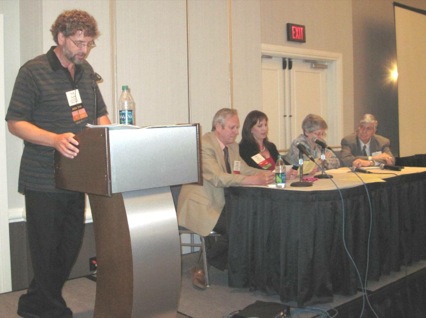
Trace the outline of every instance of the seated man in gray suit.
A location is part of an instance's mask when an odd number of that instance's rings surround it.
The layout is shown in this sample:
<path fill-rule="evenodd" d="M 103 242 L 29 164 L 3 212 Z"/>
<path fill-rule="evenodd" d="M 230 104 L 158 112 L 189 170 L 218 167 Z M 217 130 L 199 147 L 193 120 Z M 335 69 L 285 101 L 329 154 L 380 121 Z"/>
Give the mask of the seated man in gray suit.
<path fill-rule="evenodd" d="M 390 148 L 390 140 L 382 136 L 376 134 L 378 122 L 374 116 L 370 114 L 365 114 L 360 121 L 356 132 L 344 137 L 341 141 L 341 159 L 345 166 L 358 168 L 360 167 L 377 166 L 381 164 L 391 165 L 395 165 L 395 159 Z"/>
<path fill-rule="evenodd" d="M 178 200 L 177 212 L 179 224 L 202 236 L 207 236 L 213 229 L 221 235 L 211 247 L 207 247 L 207 256 L 209 264 L 223 270 L 227 267 L 228 245 L 227 225 L 229 219 L 224 210 L 225 202 L 224 187 L 247 185 L 266 185 L 274 182 L 274 172 L 249 167 L 239 155 L 239 147 L 235 140 L 239 133 L 240 123 L 236 109 L 223 108 L 216 113 L 212 122 L 212 131 L 203 135 L 201 142 L 201 156 L 203 185 L 183 185 Z M 192 281 L 194 286 L 203 289 L 205 288 L 204 270 L 195 266 L 192 271 L 193 277 Z"/>

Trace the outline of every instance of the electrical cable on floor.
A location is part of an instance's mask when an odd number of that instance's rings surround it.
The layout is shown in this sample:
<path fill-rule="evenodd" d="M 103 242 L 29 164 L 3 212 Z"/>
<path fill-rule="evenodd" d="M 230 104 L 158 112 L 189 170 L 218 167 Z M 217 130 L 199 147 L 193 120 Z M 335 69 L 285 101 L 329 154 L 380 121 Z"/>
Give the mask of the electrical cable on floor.
<path fill-rule="evenodd" d="M 370 246 L 372 230 L 373 218 L 373 211 L 370 194 L 367 186 L 363 179 L 360 177 L 356 171 L 352 171 L 361 181 L 365 189 L 369 205 L 370 217 L 370 223 L 367 242 L 367 246 L 366 265 L 364 283 L 362 281 L 360 273 L 348 249 L 347 248 L 345 240 L 343 235 L 344 245 L 345 249 L 351 261 L 355 268 L 361 287 L 363 297 L 362 298 L 362 309 L 360 314 L 360 318 L 363 316 L 365 308 L 365 303 L 367 303 L 372 312 L 376 318 L 379 318 L 372 305 L 370 302 L 368 295 L 367 286 L 368 274 L 370 255 Z M 342 201 L 343 203 L 343 196 Z M 343 230 L 344 232 L 344 225 Z"/>
<path fill-rule="evenodd" d="M 238 310 L 231 312 L 228 314 L 222 317 L 223 318 L 232 318 L 239 313 L 239 310 Z"/>
<path fill-rule="evenodd" d="M 247 315 L 247 313 L 241 314 L 241 311 L 239 310 L 235 310 L 237 311 L 232 311 L 232 312 L 222 317 L 223 318 L 260 318 L 256 315 L 258 314 L 250 314 L 250 316 L 249 317 L 245 316 Z M 285 309 L 283 310 L 282 310 L 273 317 L 270 318 L 292 318 L 291 311 L 290 312 L 291 307 L 287 305 L 285 305 Z M 262 317 L 266 316 L 263 313 Z"/>
<path fill-rule="evenodd" d="M 332 181 L 338 191 L 341 200 L 342 208 L 342 240 L 345 252 L 349 258 L 350 261 L 354 267 L 357 277 L 361 286 L 363 286 L 363 284 L 361 276 L 358 268 L 347 246 L 345 236 L 345 219 L 346 213 L 343 195 L 341 190 L 335 181 L 331 178 L 330 181 Z M 362 309 L 360 317 L 362 317 L 362 315 L 364 311 L 365 305 L 365 300 L 363 296 Z"/>
<path fill-rule="evenodd" d="M 291 315 L 291 318 L 295 318 L 302 317 L 299 315 L 310 313 L 318 314 L 320 315 L 316 317 L 323 318 L 333 318 L 338 317 L 338 311 L 336 308 L 332 308 L 328 310 L 316 307 L 307 307 L 303 308 L 295 308 Z M 331 314 L 329 312 L 330 310 L 335 312 Z"/>

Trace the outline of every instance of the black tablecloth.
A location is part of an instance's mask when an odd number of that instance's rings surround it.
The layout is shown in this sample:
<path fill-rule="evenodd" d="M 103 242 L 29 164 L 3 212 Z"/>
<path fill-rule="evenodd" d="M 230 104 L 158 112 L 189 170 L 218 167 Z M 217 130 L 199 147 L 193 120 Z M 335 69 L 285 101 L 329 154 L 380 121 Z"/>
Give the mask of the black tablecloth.
<path fill-rule="evenodd" d="M 426 154 L 418 154 L 416 155 L 404 157 L 396 157 L 396 165 L 401 166 L 421 167 L 426 167 Z"/>
<path fill-rule="evenodd" d="M 234 287 L 242 287 L 263 290 L 269 293 L 278 293 L 283 302 L 296 301 L 298 306 L 302 306 L 331 301 L 334 294 L 352 295 L 362 286 L 368 269 L 368 279 L 376 280 L 392 271 L 399 271 L 401 267 L 426 258 L 426 172 L 395 177 L 385 182 L 368 184 L 340 190 L 324 191 L 294 191 L 249 187 L 234 187 L 226 190 L 226 208 L 231 217 L 229 244 L 229 286 Z"/>

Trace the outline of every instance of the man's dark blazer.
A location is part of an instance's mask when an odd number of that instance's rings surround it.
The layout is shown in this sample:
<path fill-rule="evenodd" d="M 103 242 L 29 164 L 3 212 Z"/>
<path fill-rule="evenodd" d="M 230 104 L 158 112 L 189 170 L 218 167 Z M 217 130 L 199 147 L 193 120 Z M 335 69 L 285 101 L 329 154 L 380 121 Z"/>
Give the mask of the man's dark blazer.
<path fill-rule="evenodd" d="M 368 157 L 364 155 L 361 147 L 359 138 L 358 138 L 356 133 L 352 133 L 341 140 L 341 160 L 346 167 L 351 167 L 354 160 L 360 158 L 358 159 L 368 160 Z M 382 136 L 376 134 L 371 137 L 370 143 L 370 154 L 378 152 L 386 153 L 393 157 L 390 147 L 390 140 Z"/>

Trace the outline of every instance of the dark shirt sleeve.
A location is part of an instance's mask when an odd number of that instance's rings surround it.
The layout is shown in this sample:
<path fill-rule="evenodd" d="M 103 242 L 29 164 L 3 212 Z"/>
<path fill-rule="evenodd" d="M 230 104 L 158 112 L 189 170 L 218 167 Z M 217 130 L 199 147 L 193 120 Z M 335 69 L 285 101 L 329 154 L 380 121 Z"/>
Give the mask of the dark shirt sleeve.
<path fill-rule="evenodd" d="M 25 121 L 32 122 L 32 118 L 33 108 L 35 104 L 37 98 L 37 88 L 32 78 L 32 74 L 24 67 L 21 67 L 18 73 L 14 86 L 11 99 L 8 110 L 6 116 L 6 121 L 11 120 Z"/>

